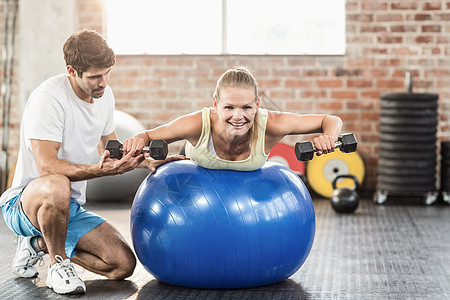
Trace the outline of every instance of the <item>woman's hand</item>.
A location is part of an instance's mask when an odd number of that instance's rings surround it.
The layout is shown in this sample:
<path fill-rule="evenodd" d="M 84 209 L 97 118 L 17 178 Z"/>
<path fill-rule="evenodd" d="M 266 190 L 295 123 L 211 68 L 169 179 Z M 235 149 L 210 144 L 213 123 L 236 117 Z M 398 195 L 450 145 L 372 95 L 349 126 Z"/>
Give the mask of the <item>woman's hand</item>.
<path fill-rule="evenodd" d="M 144 139 L 137 137 L 133 137 L 129 139 L 126 139 L 123 143 L 123 155 L 126 155 L 131 152 L 134 152 L 138 154 L 141 154 L 144 147 L 144 146 L 148 146 L 145 143 Z M 144 153 L 145 158 L 146 157 L 150 157 L 148 153 Z"/>
<path fill-rule="evenodd" d="M 166 163 L 169 162 L 177 160 L 186 160 L 190 159 L 182 155 L 171 155 L 173 156 L 168 156 L 166 159 L 162 160 L 154 160 L 150 158 L 147 158 L 146 161 L 148 161 L 147 167 L 150 171 L 151 173 L 155 173 L 157 168 Z"/>
<path fill-rule="evenodd" d="M 313 137 L 313 142 L 314 146 L 316 149 L 316 155 L 319 156 L 323 154 L 325 154 L 330 153 L 335 151 L 335 141 L 333 136 L 325 135 L 321 135 L 314 138 Z"/>

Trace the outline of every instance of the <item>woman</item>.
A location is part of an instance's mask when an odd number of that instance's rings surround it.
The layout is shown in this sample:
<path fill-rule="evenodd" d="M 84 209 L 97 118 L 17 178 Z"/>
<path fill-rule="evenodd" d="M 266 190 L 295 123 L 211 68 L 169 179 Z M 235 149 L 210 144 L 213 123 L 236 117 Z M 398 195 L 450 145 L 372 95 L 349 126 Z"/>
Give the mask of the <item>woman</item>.
<path fill-rule="evenodd" d="M 132 138 L 125 141 L 123 145 L 124 155 L 129 152 L 141 149 L 153 139 L 164 139 L 169 143 L 180 140 L 186 139 L 186 156 L 203 167 L 214 169 L 228 169 L 242 171 L 250 171 L 258 169 L 266 162 L 270 151 L 284 136 L 298 134 L 323 133 L 312 140 L 318 155 L 334 151 L 334 146 L 341 131 L 342 122 L 339 117 L 322 114 L 301 115 L 297 114 L 272 111 L 260 108 L 257 83 L 254 77 L 246 68 L 239 67 L 227 70 L 218 80 L 213 99 L 213 106 L 180 117 L 167 124 L 139 133 Z"/>

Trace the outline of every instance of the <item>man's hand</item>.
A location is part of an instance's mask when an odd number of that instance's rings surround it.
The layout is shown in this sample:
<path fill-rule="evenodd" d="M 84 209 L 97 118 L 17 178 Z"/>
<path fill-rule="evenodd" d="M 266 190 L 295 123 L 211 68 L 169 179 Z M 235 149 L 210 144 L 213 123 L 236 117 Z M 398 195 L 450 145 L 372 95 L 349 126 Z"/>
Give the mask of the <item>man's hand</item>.
<path fill-rule="evenodd" d="M 131 151 L 129 152 L 120 159 L 114 159 L 110 158 L 110 154 L 108 150 L 105 150 L 102 155 L 98 164 L 98 168 L 105 176 L 122 174 L 130 171 L 134 169 L 140 165 L 145 159 L 144 154 L 137 150 Z"/>

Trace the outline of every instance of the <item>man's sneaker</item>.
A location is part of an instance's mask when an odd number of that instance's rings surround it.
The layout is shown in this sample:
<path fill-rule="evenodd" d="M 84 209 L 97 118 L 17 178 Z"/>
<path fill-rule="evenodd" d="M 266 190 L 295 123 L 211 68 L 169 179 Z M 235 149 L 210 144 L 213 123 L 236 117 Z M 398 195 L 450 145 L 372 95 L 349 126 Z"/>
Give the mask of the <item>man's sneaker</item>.
<path fill-rule="evenodd" d="M 34 265 L 39 261 L 43 262 L 43 258 L 44 252 L 42 251 L 36 252 L 31 244 L 31 239 L 34 237 L 16 236 L 16 253 L 13 262 L 13 273 L 20 277 L 29 278 L 37 276 L 39 274 Z"/>
<path fill-rule="evenodd" d="M 49 267 L 47 280 L 46 283 L 48 287 L 53 289 L 56 293 L 61 294 L 84 294 L 86 291 L 86 287 L 84 283 L 78 276 L 73 265 L 68 258 L 64 260 L 61 256 L 57 255 L 54 258 L 58 261 L 53 266 Z"/>

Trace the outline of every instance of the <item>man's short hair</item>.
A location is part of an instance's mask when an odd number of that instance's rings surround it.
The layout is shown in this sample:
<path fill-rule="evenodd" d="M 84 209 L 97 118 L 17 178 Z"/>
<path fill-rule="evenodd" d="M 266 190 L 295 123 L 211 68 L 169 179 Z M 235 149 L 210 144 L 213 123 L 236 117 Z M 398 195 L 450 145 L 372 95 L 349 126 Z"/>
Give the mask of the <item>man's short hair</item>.
<path fill-rule="evenodd" d="M 83 72 L 87 71 L 90 67 L 103 68 L 107 68 L 113 66 L 115 63 L 115 53 L 108 45 L 105 39 L 97 32 L 93 30 L 83 29 L 71 35 L 64 44 L 63 49 L 64 57 L 66 65 L 70 65 L 80 74 L 77 74 L 81 77 Z"/>

